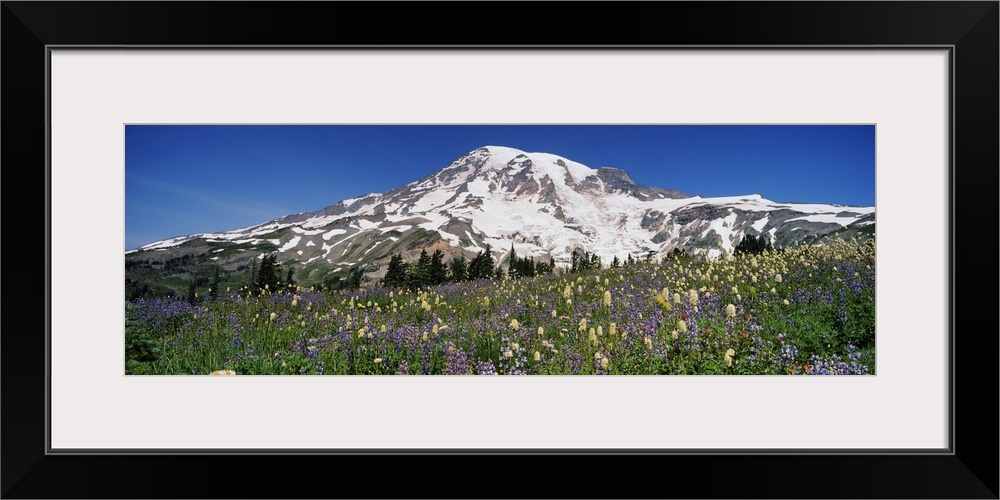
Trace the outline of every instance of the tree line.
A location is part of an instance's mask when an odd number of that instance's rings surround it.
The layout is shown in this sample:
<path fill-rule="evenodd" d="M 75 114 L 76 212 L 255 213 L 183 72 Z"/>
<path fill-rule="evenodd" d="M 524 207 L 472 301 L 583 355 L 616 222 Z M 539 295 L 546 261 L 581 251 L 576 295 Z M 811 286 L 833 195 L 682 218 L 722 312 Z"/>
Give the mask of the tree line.
<path fill-rule="evenodd" d="M 506 271 L 493 260 L 491 245 L 487 244 L 486 249 L 481 251 L 469 261 L 463 256 L 453 257 L 446 265 L 443 251 L 439 249 L 428 255 L 424 249 L 415 262 L 404 262 L 400 254 L 391 255 L 386 274 L 381 283 L 385 286 L 415 289 L 421 287 L 449 283 L 471 281 L 487 279 L 494 280 L 502 279 L 505 275 L 512 278 L 529 277 L 552 273 L 555 268 L 554 258 L 546 262 L 536 262 L 534 258 L 518 257 L 512 245 L 507 261 Z"/>

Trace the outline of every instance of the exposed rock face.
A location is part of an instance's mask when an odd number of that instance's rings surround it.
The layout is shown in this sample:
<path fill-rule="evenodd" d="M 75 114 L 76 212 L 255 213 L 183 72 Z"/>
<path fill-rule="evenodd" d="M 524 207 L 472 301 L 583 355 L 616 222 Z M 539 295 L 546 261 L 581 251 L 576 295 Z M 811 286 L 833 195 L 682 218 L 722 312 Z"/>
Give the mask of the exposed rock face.
<path fill-rule="evenodd" d="M 675 190 L 640 186 L 623 170 L 609 167 L 593 169 L 568 159 L 545 153 L 529 153 L 505 147 L 489 146 L 473 150 L 438 171 L 385 193 L 373 193 L 342 201 L 317 211 L 290 215 L 249 228 L 226 232 L 185 236 L 150 244 L 126 256 L 138 260 L 147 251 L 166 251 L 179 256 L 218 252 L 220 262 L 231 267 L 266 253 L 278 252 L 279 261 L 293 263 L 309 277 L 357 266 L 379 269 L 395 252 L 410 261 L 423 250 L 441 250 L 449 257 L 463 255 L 470 258 L 490 245 L 498 262 L 513 244 L 518 255 L 568 265 L 573 249 L 587 249 L 609 263 L 613 257 L 664 255 L 679 247 L 695 252 L 721 252 L 733 249 L 744 235 L 765 235 L 781 247 L 799 241 L 812 241 L 832 232 L 862 235 L 874 233 L 874 208 L 770 202 L 759 195 L 707 198 L 690 196 Z"/>

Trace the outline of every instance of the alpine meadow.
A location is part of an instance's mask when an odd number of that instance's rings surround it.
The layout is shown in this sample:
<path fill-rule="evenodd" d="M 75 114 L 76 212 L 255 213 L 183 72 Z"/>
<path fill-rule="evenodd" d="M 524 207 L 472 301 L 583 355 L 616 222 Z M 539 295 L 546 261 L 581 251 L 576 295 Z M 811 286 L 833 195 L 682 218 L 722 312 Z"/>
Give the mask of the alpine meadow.
<path fill-rule="evenodd" d="M 852 125 L 504 125 L 172 126 L 126 126 L 126 211 L 124 371 L 131 375 L 872 375 L 876 374 L 874 126 Z"/>

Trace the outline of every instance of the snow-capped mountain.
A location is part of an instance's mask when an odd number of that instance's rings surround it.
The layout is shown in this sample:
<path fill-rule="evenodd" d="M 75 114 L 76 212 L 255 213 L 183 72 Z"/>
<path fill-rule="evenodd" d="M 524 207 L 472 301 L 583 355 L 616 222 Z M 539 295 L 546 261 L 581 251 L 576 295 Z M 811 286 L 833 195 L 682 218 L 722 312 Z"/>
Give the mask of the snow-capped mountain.
<path fill-rule="evenodd" d="M 171 256 L 199 254 L 230 263 L 277 251 L 279 262 L 296 261 L 295 267 L 306 280 L 364 264 L 373 272 L 393 254 L 400 253 L 409 261 L 422 250 L 442 249 L 448 257 L 460 255 L 472 256 L 491 245 L 495 261 L 502 263 L 512 244 L 518 255 L 568 265 L 573 249 L 587 250 L 609 263 L 615 255 L 623 261 L 629 253 L 639 259 L 651 253 L 661 257 L 677 247 L 714 256 L 733 249 L 744 235 L 767 234 L 777 247 L 811 239 L 839 230 L 857 230 L 875 223 L 874 207 L 769 202 L 758 194 L 712 198 L 687 195 L 678 191 L 637 185 L 623 169 L 593 168 L 553 154 L 524 152 L 510 147 L 486 146 L 468 153 L 433 174 L 390 191 L 348 199 L 318 211 L 291 215 L 243 229 L 178 237 L 151 243 L 128 253 L 135 258 L 150 251 L 169 251 Z"/>

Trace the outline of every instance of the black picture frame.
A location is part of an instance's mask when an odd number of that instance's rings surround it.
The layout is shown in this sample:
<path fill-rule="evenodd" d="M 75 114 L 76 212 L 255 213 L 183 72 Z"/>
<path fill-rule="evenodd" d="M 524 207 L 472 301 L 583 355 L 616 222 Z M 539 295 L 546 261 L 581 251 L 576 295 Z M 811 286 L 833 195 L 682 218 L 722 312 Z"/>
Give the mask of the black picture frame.
<path fill-rule="evenodd" d="M 884 498 L 998 498 L 997 379 L 998 326 L 995 248 L 989 248 L 991 225 L 998 217 L 998 65 L 999 2 L 604 2 L 556 3 L 548 11 L 536 3 L 123 2 L 3 2 L 2 7 L 2 163 L 5 177 L 4 232 L 9 235 L 32 235 L 37 243 L 3 245 L 7 268 L 2 343 L 2 494 L 4 498 L 266 498 L 332 496 L 363 497 L 497 497 Z M 105 454 L 55 455 L 47 453 L 46 322 L 48 316 L 49 246 L 42 244 L 41 220 L 47 218 L 47 47 L 162 46 L 451 46 L 550 46 L 551 30 L 486 29 L 492 22 L 505 26 L 517 19 L 531 19 L 533 26 L 562 26 L 557 43 L 563 46 L 667 46 L 910 47 L 949 46 L 952 60 L 951 279 L 952 355 L 952 446 L 947 454 L 737 454 L 701 453 L 678 455 L 622 454 L 365 454 L 346 456 L 310 455 Z M 481 490 L 458 489 L 454 478 L 472 474 Z M 481 28 L 455 27 L 451 19 L 476 20 Z M 864 418 L 864 409 L 844 406 L 845 417 Z M 556 463 L 581 473 L 562 478 L 553 467 Z"/>

